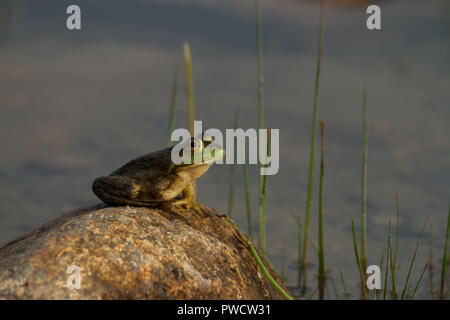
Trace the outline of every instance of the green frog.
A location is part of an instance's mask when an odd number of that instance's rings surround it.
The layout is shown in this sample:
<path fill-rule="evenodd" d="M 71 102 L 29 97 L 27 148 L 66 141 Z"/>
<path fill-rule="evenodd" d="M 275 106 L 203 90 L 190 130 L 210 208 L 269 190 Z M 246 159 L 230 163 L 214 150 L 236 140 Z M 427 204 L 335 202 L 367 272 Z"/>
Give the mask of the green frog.
<path fill-rule="evenodd" d="M 155 206 L 170 203 L 176 206 L 184 206 L 187 210 L 193 209 L 197 212 L 201 212 L 197 199 L 194 181 L 204 174 L 216 160 L 221 159 L 225 153 L 222 147 L 215 144 L 210 136 L 203 135 L 186 142 L 190 144 L 179 153 L 183 160 L 182 164 L 175 164 L 171 158 L 173 147 L 166 148 L 134 159 L 107 176 L 97 178 L 93 183 L 92 188 L 95 195 L 108 205 Z M 191 152 L 183 155 L 183 151 L 190 149 Z M 190 163 L 186 160 L 190 158 Z"/>

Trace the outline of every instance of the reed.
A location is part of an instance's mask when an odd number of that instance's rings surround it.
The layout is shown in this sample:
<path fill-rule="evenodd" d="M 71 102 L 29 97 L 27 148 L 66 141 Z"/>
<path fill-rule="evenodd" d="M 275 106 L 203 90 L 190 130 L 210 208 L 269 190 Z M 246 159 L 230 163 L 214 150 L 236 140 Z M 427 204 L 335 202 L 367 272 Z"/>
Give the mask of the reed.
<path fill-rule="evenodd" d="M 389 261 L 392 256 L 391 249 L 391 221 L 389 221 L 388 226 L 388 234 L 387 253 L 385 269 L 384 287 L 383 292 L 383 300 L 386 300 L 387 290 L 388 279 L 389 269 Z"/>
<path fill-rule="evenodd" d="M 413 300 L 414 299 L 417 292 L 420 286 L 423 276 L 429 265 L 427 261 L 419 277 L 412 294 L 411 296 L 411 300 Z"/>
<path fill-rule="evenodd" d="M 339 268 L 340 277 L 341 281 L 344 291 L 344 295 L 346 298 L 351 295 L 350 294 L 347 288 L 347 286 L 345 282 L 344 276 L 343 275 L 342 270 L 343 269 Z"/>
<path fill-rule="evenodd" d="M 170 106 L 169 111 L 168 132 L 168 145 L 169 147 L 173 145 L 173 141 L 171 139 L 171 135 L 174 128 L 175 120 L 175 111 L 176 101 L 178 86 L 178 63 L 176 63 L 175 66 L 174 74 L 173 83 L 171 94 Z"/>
<path fill-rule="evenodd" d="M 429 278 L 429 293 L 431 297 L 431 299 L 434 299 L 434 268 L 435 268 L 433 260 L 434 260 L 433 253 L 433 225 L 430 221 L 430 235 L 429 240 L 430 244 L 429 249 L 429 260 L 428 264 Z"/>
<path fill-rule="evenodd" d="M 259 219 L 259 238 L 260 242 L 261 250 L 264 256 L 266 255 L 266 193 L 267 179 L 267 175 L 263 174 L 265 175 L 260 175 L 261 179 L 261 184 L 259 208 L 260 209 L 259 214 L 260 212 Z M 271 150 L 271 130 L 270 127 L 267 131 L 267 150 Z M 265 156 L 270 155 L 269 152 Z M 265 163 L 262 167 L 266 167 Z"/>
<path fill-rule="evenodd" d="M 317 118 L 319 97 L 320 79 L 321 65 L 323 46 L 324 22 L 325 9 L 323 0 L 321 0 L 320 5 L 321 9 L 320 14 L 320 24 L 319 39 L 316 70 L 315 85 L 314 101 L 312 123 L 309 166 L 307 199 L 306 204 L 303 242 L 302 261 L 302 266 L 300 272 L 303 277 L 303 294 L 306 290 L 307 278 L 306 274 L 307 256 L 308 235 L 309 229 L 311 211 L 314 169 L 315 147 L 317 124 Z"/>
<path fill-rule="evenodd" d="M 362 265 L 359 253 L 356 235 L 354 223 L 353 219 L 352 222 L 352 232 L 354 248 L 355 255 L 358 268 L 360 276 L 361 285 L 362 297 L 363 300 L 366 300 L 367 297 L 366 290 L 365 278 L 363 272 Z"/>
<path fill-rule="evenodd" d="M 236 161 L 233 161 L 233 163 L 230 167 L 230 179 L 228 197 L 227 212 L 230 217 L 232 216 L 234 199 L 234 193 L 235 177 L 236 165 Z M 239 115 L 239 110 L 238 108 L 235 112 L 233 126 L 234 130 L 238 127 Z M 235 140 L 233 144 L 236 151 L 236 137 L 232 138 Z M 233 153 L 236 154 L 236 152 Z"/>
<path fill-rule="evenodd" d="M 447 258 L 448 245 L 450 233 L 450 205 L 448 215 L 446 233 L 445 242 L 442 260 L 441 277 L 440 282 L 439 299 L 444 300 L 446 296 L 445 290 L 446 272 L 446 268 L 448 263 Z"/>
<path fill-rule="evenodd" d="M 253 238 L 253 225 L 252 220 L 251 205 L 249 187 L 248 177 L 247 166 L 246 161 L 244 161 L 243 168 L 244 184 L 245 194 L 246 204 L 247 218 L 248 234 L 251 241 Z"/>
<path fill-rule="evenodd" d="M 368 145 L 368 135 L 369 125 L 367 111 L 367 88 L 365 84 L 363 87 L 363 141 L 362 164 L 361 194 L 361 242 L 360 246 L 361 250 L 361 259 L 362 269 L 365 270 L 367 269 L 367 260 L 366 237 L 366 201 L 367 193 L 366 195 L 367 175 L 367 167 Z M 366 274 L 364 272 L 364 279 L 366 278 Z M 365 285 L 363 290 L 365 291 Z"/>
<path fill-rule="evenodd" d="M 192 63 L 191 52 L 190 47 L 188 43 L 183 43 L 184 53 L 185 65 L 186 73 L 187 93 L 188 97 L 189 119 L 189 130 L 192 137 L 194 136 L 194 124 L 195 116 L 194 93 L 194 85 L 193 80 Z"/>
<path fill-rule="evenodd" d="M 393 255 L 392 252 L 392 247 L 389 254 L 389 255 L 391 271 L 391 296 L 393 300 L 397 300 L 398 298 L 397 287 L 396 288 L 397 280 L 397 275 L 398 265 L 397 261 L 398 255 L 398 249 L 399 227 L 399 217 L 400 213 L 399 206 L 399 199 L 398 194 L 397 192 L 395 197 L 396 219 L 396 223 L 395 246 L 395 250 Z"/>
<path fill-rule="evenodd" d="M 406 294 L 410 277 L 416 257 L 417 252 L 423 236 L 426 225 L 428 221 L 429 217 L 427 217 L 427 218 L 422 229 L 418 240 L 416 244 L 415 250 L 411 261 L 407 275 L 407 276 L 401 296 L 401 300 L 405 299 Z"/>
<path fill-rule="evenodd" d="M 281 294 L 288 300 L 293 300 L 293 299 L 273 278 L 265 266 L 258 254 L 256 250 L 253 246 L 250 241 L 247 241 L 247 244 L 251 253 L 264 275 L 276 290 Z"/>
<path fill-rule="evenodd" d="M 321 138 L 320 168 L 319 193 L 319 206 L 318 223 L 318 227 L 319 261 L 318 267 L 319 281 L 319 299 L 322 300 L 324 299 L 325 287 L 326 276 L 325 271 L 324 246 L 323 233 L 323 188 L 324 166 L 324 132 L 325 126 L 323 121 L 320 122 Z"/>
<path fill-rule="evenodd" d="M 262 21 L 260 4 L 260 0 L 255 0 L 256 20 L 257 51 L 257 89 L 258 111 L 258 129 L 264 129 L 264 111 L 263 107 L 264 89 L 263 62 L 262 33 Z M 259 205 L 258 226 L 258 246 L 264 255 L 265 254 L 266 248 L 266 240 L 265 236 L 266 232 L 265 217 L 265 191 L 266 177 L 260 174 L 259 185 L 259 194 L 258 201 Z"/>

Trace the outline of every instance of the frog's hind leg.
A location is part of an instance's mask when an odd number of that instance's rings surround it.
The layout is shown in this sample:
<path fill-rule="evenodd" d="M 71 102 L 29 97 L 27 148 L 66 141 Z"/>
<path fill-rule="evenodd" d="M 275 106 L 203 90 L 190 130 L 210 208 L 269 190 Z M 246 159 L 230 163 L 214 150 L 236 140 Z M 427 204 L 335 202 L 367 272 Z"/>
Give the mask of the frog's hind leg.
<path fill-rule="evenodd" d="M 109 205 L 123 205 L 146 206 L 157 206 L 160 201 L 146 201 L 138 200 L 141 192 L 140 185 L 133 178 L 122 176 L 109 176 L 107 177 L 102 177 L 98 178 L 93 182 L 92 189 L 96 196 Z"/>

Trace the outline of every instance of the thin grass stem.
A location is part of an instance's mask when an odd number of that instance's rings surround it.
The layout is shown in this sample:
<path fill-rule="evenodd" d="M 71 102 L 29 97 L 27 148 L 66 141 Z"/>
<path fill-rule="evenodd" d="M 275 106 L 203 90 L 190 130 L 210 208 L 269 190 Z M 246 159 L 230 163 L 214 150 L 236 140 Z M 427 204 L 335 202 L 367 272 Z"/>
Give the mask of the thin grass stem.
<path fill-rule="evenodd" d="M 362 295 L 362 299 L 365 300 L 367 299 L 365 287 L 366 287 L 365 281 L 365 278 L 363 274 L 362 264 L 360 258 L 357 241 L 354 223 L 353 219 L 352 221 L 352 232 L 354 248 L 355 255 L 357 263 L 360 276 Z"/>
<path fill-rule="evenodd" d="M 448 264 L 447 257 L 448 245 L 450 233 L 450 205 L 449 208 L 447 223 L 446 235 L 444 249 L 442 261 L 441 275 L 440 284 L 439 297 L 441 300 L 445 299 L 446 294 L 445 293 L 446 270 L 447 262 Z"/>
<path fill-rule="evenodd" d="M 233 161 L 233 163 L 230 167 L 230 179 L 228 197 L 227 212 L 230 217 L 231 217 L 233 212 L 234 196 L 235 175 L 236 169 L 236 161 Z M 239 110 L 238 108 L 235 112 L 233 126 L 234 130 L 238 127 L 239 115 Z M 233 145 L 236 151 L 236 137 L 233 137 L 234 141 Z M 236 152 L 233 153 L 236 154 Z"/>
<path fill-rule="evenodd" d="M 405 297 L 407 290 L 411 273 L 415 260 L 416 256 L 421 240 L 423 236 L 426 225 L 428 221 L 429 217 L 427 217 L 427 218 L 422 229 L 418 240 L 416 244 L 415 250 L 411 261 L 407 275 L 407 276 L 404 287 L 402 291 L 401 299 L 402 301 Z"/>
<path fill-rule="evenodd" d="M 362 164 L 362 169 L 361 192 L 361 252 L 361 259 L 362 269 L 366 270 L 367 266 L 366 237 L 366 201 L 367 193 L 366 195 L 367 175 L 367 167 L 368 145 L 368 135 L 369 125 L 367 111 L 367 89 L 365 84 L 363 90 L 363 141 Z M 364 273 L 364 279 L 367 277 Z M 365 286 L 363 290 L 365 291 Z"/>
<path fill-rule="evenodd" d="M 429 265 L 429 263 L 427 262 L 424 267 L 419 277 L 412 294 L 410 299 L 412 300 L 414 299 L 419 287 L 422 280 L 424 274 Z"/>
<path fill-rule="evenodd" d="M 389 258 L 392 257 L 391 250 L 391 221 L 389 221 L 388 226 L 388 236 L 387 253 L 385 269 L 384 287 L 383 292 L 383 300 L 386 300 L 387 292 L 388 277 L 389 269 Z"/>
<path fill-rule="evenodd" d="M 303 285 L 303 293 L 306 293 L 307 276 L 306 274 L 307 256 L 308 236 L 311 212 L 314 170 L 315 147 L 317 124 L 317 119 L 319 96 L 320 81 L 321 65 L 323 46 L 324 22 L 325 9 L 324 2 L 320 0 L 320 5 L 321 9 L 320 14 L 320 24 L 319 39 L 316 70 L 315 85 L 314 101 L 312 123 L 309 166 L 308 181 L 308 186 L 306 206 L 305 216 L 303 245 L 302 262 L 302 267 L 301 269 Z"/>
<path fill-rule="evenodd" d="M 323 235 L 323 188 L 324 166 L 324 128 L 325 126 L 323 121 L 320 122 L 321 136 L 321 142 L 320 165 L 320 170 L 319 193 L 319 203 L 318 226 L 318 233 L 319 255 L 319 264 L 318 268 L 319 278 L 319 299 L 322 300 L 324 299 L 325 287 L 326 276 L 325 271 L 324 244 Z"/>
<path fill-rule="evenodd" d="M 178 63 L 176 63 L 175 66 L 174 76 L 172 89 L 171 96 L 169 112 L 168 131 L 168 145 L 169 147 L 173 145 L 173 141 L 171 139 L 171 135 L 174 128 L 175 120 L 175 113 L 176 101 L 178 86 Z"/>
<path fill-rule="evenodd" d="M 194 93 L 194 86 L 193 81 L 192 64 L 191 51 L 188 43 L 184 43 L 184 55 L 186 72 L 187 90 L 188 97 L 189 117 L 189 130 L 192 138 L 194 135 L 194 124 L 195 116 Z"/>

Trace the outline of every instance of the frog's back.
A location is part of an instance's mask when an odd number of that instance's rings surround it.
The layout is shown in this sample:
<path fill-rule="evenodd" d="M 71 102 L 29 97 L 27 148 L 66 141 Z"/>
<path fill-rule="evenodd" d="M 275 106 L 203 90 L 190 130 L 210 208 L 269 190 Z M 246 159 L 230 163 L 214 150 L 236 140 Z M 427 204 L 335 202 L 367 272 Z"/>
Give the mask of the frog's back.
<path fill-rule="evenodd" d="M 133 176 L 139 173 L 148 172 L 154 172 L 155 174 L 159 174 L 164 172 L 168 172 L 171 162 L 170 156 L 172 147 L 154 152 L 141 156 L 130 161 L 121 167 L 110 174 L 110 175 L 114 175 Z"/>

